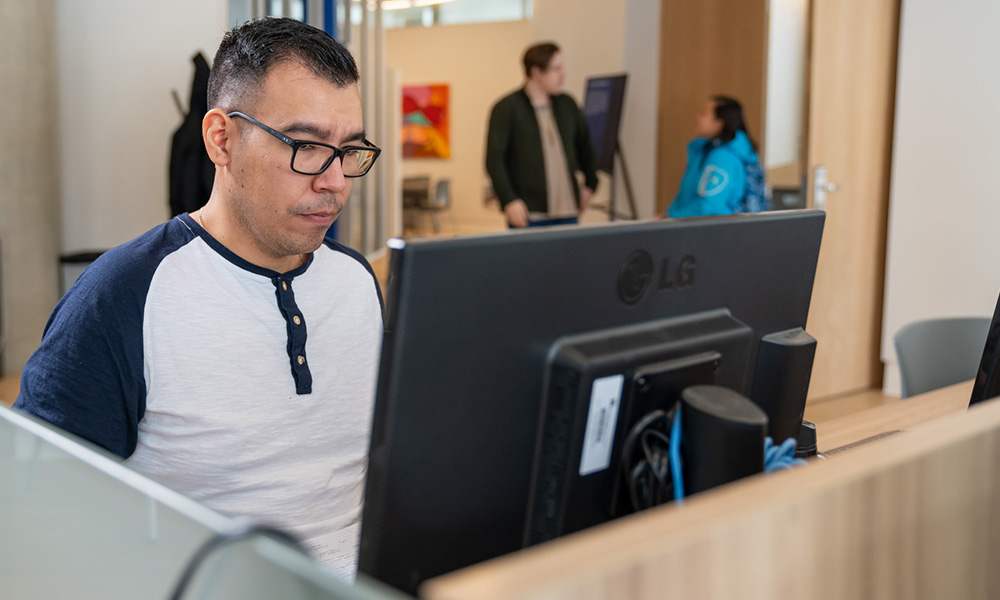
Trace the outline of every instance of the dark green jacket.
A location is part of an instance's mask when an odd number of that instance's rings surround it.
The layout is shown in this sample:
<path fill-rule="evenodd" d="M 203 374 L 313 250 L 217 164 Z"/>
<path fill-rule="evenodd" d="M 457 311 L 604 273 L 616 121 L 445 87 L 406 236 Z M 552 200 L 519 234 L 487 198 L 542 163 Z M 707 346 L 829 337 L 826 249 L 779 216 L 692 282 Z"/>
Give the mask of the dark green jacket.
<path fill-rule="evenodd" d="M 493 184 L 493 188 L 503 206 L 516 199 L 522 199 L 530 212 L 548 212 L 547 189 L 541 135 L 535 112 L 526 93 L 521 89 L 498 101 L 492 110 L 487 141 L 486 167 Z M 593 190 L 597 188 L 596 161 L 585 120 L 577 104 L 569 95 L 562 94 L 551 97 L 553 115 L 560 133 L 575 197 L 579 206 L 579 191 L 575 173 L 578 169 L 584 173 L 586 186 Z"/>

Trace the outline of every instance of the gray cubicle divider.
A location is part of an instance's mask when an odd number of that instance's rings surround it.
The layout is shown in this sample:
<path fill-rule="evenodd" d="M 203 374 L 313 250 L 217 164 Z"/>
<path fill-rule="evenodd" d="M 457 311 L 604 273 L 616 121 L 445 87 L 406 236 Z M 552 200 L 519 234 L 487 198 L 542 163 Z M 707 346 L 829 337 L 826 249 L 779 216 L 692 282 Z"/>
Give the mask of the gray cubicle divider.
<path fill-rule="evenodd" d="M 127 468 L 113 457 L 67 436 L 43 422 L 0 405 L 0 596 L 7 598 L 63 598 L 112 600 L 119 598 L 170 598 L 190 560 L 207 541 L 246 528 L 246 524 L 215 512 Z M 251 536 L 243 540 L 218 546 L 201 564 L 182 598 L 245 599 L 256 598 L 373 600 L 398 600 L 406 596 L 362 576 L 353 585 L 333 577 L 295 547 L 268 536 Z"/>

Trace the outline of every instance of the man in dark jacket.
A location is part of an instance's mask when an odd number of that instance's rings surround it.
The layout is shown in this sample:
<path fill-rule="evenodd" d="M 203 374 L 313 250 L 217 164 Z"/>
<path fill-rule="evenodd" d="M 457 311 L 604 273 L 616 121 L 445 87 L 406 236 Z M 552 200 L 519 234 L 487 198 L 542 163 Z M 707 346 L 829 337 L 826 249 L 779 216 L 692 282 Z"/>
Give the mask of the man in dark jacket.
<path fill-rule="evenodd" d="M 524 86 L 496 103 L 492 110 L 487 141 L 486 166 L 510 227 L 521 227 L 576 223 L 579 214 L 585 210 L 597 185 L 596 161 L 583 115 L 575 101 L 562 91 L 565 77 L 562 54 L 556 44 L 544 43 L 529 47 L 523 59 L 526 78 Z M 585 180 L 584 187 L 579 187 L 575 174 L 581 170 Z"/>

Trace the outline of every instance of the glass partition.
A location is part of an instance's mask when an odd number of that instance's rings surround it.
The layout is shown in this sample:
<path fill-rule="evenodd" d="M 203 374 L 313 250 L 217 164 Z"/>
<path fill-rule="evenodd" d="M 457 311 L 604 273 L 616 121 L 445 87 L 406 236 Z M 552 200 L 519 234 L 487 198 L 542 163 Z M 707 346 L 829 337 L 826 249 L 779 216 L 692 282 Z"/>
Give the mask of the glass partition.
<path fill-rule="evenodd" d="M 104 600 L 123 598 L 245 599 L 250 598 L 383 600 L 404 598 L 395 591 L 362 577 L 353 586 L 330 575 L 291 544 L 259 532 L 242 521 L 223 516 L 123 466 L 116 458 L 66 436 L 47 424 L 0 405 L 0 596 L 7 598 L 98 598 Z M 192 571 L 182 595 L 178 587 L 186 570 Z"/>

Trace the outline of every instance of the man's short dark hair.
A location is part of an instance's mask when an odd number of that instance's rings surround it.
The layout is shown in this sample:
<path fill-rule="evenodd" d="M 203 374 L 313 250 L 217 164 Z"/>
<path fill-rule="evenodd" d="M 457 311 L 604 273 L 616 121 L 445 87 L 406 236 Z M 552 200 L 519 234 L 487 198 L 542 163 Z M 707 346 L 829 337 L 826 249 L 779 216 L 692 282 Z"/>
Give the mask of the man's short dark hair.
<path fill-rule="evenodd" d="M 561 50 L 555 43 L 548 42 L 534 45 L 528 48 L 524 54 L 523 61 L 526 77 L 530 77 L 532 68 L 536 67 L 543 71 L 547 70 L 554 54 Z"/>
<path fill-rule="evenodd" d="M 247 22 L 226 33 L 215 56 L 208 83 L 208 108 L 219 108 L 226 112 L 237 110 L 250 110 L 270 69 L 275 65 L 284 62 L 295 62 L 309 69 L 318 76 L 343 88 L 358 81 L 359 75 L 355 61 L 346 49 L 325 32 L 295 19 L 283 18 L 263 18 Z"/>

